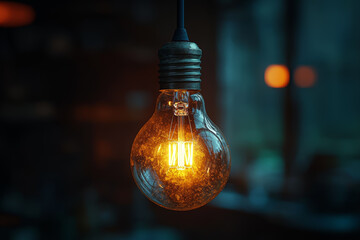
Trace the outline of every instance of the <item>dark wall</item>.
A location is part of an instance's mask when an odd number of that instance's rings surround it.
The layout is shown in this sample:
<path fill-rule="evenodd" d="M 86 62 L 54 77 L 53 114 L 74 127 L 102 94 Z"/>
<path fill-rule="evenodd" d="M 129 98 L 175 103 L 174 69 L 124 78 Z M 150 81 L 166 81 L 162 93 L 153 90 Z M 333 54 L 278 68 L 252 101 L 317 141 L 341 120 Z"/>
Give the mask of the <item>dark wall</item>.
<path fill-rule="evenodd" d="M 244 238 L 265 239 L 317 237 L 322 238 L 356 238 L 360 224 L 359 209 L 359 119 L 359 9 L 358 1 L 234 1 L 186 1 L 185 23 L 191 41 L 196 42 L 203 51 L 202 66 L 202 91 L 209 117 L 224 130 L 231 148 L 233 168 L 228 186 L 212 203 L 200 209 L 189 212 L 172 212 L 153 205 L 137 189 L 132 179 L 129 163 L 131 144 L 140 128 L 152 114 L 158 92 L 157 51 L 165 42 L 170 41 L 175 27 L 176 1 L 155 0 L 107 1 L 20 1 L 32 8 L 35 14 L 34 20 L 22 26 L 7 26 L 6 21 L 9 17 L 0 3 L 0 239 L 195 239 Z M 264 83 L 264 72 L 272 63 L 287 66 L 290 72 L 290 83 L 286 88 L 274 89 Z M 311 66 L 317 73 L 315 85 L 300 89 L 294 82 L 294 73 L 298 66 Z"/>

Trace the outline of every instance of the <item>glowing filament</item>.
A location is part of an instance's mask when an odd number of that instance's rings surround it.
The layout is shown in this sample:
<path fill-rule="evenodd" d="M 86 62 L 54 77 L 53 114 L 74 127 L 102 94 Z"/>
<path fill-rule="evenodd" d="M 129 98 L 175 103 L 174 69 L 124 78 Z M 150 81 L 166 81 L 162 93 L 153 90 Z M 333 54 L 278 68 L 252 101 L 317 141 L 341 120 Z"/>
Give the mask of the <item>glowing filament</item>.
<path fill-rule="evenodd" d="M 193 143 L 191 142 L 186 142 L 181 141 L 177 142 L 173 142 L 169 143 L 169 167 L 171 168 L 175 168 L 180 170 L 184 170 L 186 168 L 191 168 L 193 163 Z"/>

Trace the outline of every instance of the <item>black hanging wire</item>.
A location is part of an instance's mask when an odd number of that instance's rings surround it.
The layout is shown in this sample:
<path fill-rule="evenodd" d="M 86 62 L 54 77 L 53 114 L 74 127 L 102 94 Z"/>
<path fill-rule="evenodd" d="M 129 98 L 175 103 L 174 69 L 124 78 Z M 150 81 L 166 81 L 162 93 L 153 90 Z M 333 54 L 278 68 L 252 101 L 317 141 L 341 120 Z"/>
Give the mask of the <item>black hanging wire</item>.
<path fill-rule="evenodd" d="M 184 0 L 177 0 L 177 27 L 173 36 L 172 42 L 173 41 L 189 41 L 188 35 L 186 30 L 184 26 Z"/>
<path fill-rule="evenodd" d="M 184 0 L 178 0 L 177 3 L 177 28 L 184 28 Z"/>

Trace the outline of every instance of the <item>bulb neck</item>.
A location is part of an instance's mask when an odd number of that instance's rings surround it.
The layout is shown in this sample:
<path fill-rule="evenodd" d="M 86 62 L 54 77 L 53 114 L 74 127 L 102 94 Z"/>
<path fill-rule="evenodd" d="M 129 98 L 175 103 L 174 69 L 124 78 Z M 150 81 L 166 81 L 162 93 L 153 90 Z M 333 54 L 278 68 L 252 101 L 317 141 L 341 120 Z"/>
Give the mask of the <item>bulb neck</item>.
<path fill-rule="evenodd" d="M 167 43 L 161 47 L 158 53 L 160 62 L 159 65 L 159 78 L 160 90 L 167 89 L 177 89 L 196 90 L 200 90 L 201 79 L 200 78 L 201 74 L 200 70 L 201 70 L 200 64 L 201 62 L 202 50 L 198 47 L 196 43 L 183 41 L 173 41 L 168 43 Z"/>

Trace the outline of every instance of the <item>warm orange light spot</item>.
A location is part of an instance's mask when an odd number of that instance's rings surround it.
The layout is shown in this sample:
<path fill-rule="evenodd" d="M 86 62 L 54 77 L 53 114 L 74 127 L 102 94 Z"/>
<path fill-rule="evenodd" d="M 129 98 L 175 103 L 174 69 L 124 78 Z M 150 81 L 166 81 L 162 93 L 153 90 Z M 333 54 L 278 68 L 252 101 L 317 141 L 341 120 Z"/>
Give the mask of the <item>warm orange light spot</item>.
<path fill-rule="evenodd" d="M 35 15 L 33 8 L 30 6 L 25 4 L 13 2 L 9 2 L 3 1 L 5 2 L 0 2 L 0 26 L 5 27 L 17 27 L 27 25 L 33 22 Z"/>
<path fill-rule="evenodd" d="M 193 163 L 193 142 L 177 141 L 179 142 L 173 142 L 169 143 L 169 167 L 171 168 L 175 168 L 179 170 L 183 170 L 187 168 L 191 168 Z"/>
<path fill-rule="evenodd" d="M 300 66 L 295 70 L 294 77 L 294 81 L 297 86 L 303 88 L 305 88 L 313 86 L 316 80 L 316 74 L 315 70 L 311 67 L 307 66 Z"/>
<path fill-rule="evenodd" d="M 289 81 L 289 71 L 287 67 L 283 65 L 269 65 L 265 71 L 264 78 L 265 78 L 265 82 L 269 87 L 276 88 L 282 88 L 288 85 Z"/>

